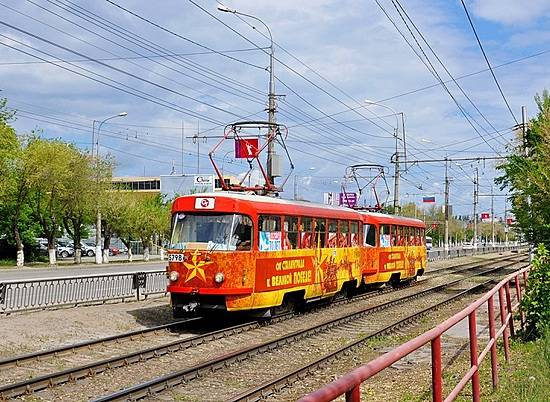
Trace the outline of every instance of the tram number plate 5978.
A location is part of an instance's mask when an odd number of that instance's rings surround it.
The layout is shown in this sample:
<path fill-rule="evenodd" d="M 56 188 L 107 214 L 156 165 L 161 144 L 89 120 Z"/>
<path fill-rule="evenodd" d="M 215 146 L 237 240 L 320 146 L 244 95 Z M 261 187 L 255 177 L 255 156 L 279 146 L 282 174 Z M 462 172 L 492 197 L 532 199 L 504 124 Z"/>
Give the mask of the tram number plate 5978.
<path fill-rule="evenodd" d="M 183 262 L 184 260 L 184 254 L 169 254 L 168 257 L 168 261 L 171 262 Z"/>

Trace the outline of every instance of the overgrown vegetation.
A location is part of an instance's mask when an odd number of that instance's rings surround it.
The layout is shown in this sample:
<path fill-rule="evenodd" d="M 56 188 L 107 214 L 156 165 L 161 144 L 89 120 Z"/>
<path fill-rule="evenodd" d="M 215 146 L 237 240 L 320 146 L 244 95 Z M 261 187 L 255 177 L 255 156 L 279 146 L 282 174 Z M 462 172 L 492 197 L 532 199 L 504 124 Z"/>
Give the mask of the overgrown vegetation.
<path fill-rule="evenodd" d="M 532 263 L 532 267 L 529 273 L 526 290 L 522 302 L 522 309 L 525 311 L 527 324 L 526 335 L 527 338 L 549 332 L 550 328 L 550 256 L 546 247 L 541 243 L 537 249 L 536 255 Z M 547 356 L 550 358 L 550 351 Z"/>
<path fill-rule="evenodd" d="M 501 189 L 506 189 L 511 193 L 512 211 L 515 217 L 517 226 L 531 244 L 545 244 L 548 248 L 550 244 L 550 109 L 550 97 L 548 91 L 544 89 L 542 96 L 536 95 L 535 100 L 538 106 L 537 116 L 529 121 L 525 137 L 519 129 L 518 139 L 510 150 L 510 154 L 505 163 L 498 167 L 505 174 L 496 179 L 496 183 L 501 185 Z"/>

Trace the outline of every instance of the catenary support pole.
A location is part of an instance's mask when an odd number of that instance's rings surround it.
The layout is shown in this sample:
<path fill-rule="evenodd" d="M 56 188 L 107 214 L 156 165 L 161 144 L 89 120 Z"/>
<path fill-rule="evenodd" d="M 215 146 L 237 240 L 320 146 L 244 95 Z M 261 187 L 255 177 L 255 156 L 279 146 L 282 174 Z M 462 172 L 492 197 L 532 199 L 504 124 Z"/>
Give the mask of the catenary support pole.
<path fill-rule="evenodd" d="M 447 257 L 449 253 L 449 188 L 448 165 L 448 160 L 445 163 L 445 193 L 444 216 L 444 249 Z"/>

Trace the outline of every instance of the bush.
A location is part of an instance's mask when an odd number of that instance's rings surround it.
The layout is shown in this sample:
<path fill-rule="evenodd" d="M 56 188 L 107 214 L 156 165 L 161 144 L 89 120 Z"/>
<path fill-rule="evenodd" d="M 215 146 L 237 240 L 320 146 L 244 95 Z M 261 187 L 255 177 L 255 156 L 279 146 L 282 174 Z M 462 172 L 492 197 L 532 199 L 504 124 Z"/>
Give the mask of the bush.
<path fill-rule="evenodd" d="M 528 278 L 527 283 L 526 291 L 522 301 L 522 307 L 525 311 L 527 324 L 527 335 L 539 336 L 550 330 L 550 256 L 548 251 L 544 245 L 540 244 L 537 249 Z"/>

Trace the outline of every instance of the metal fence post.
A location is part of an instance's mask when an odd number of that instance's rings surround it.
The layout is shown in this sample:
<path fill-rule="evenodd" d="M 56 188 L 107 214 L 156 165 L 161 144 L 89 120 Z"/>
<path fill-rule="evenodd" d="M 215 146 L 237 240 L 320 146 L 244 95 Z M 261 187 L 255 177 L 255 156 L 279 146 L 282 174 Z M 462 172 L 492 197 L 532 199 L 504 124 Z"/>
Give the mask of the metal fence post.
<path fill-rule="evenodd" d="M 508 327 L 506 321 L 506 314 L 504 289 L 501 287 L 499 290 L 499 301 L 501 321 L 501 325 L 504 326 L 503 337 L 504 348 L 505 358 L 508 363 L 509 361 L 509 338 Z"/>
<path fill-rule="evenodd" d="M 474 402 L 480 402 L 480 385 L 478 363 L 477 336 L 476 311 L 474 310 L 468 315 L 469 323 L 470 351 L 471 366 L 475 368 L 472 378 L 472 394 Z"/>
<path fill-rule="evenodd" d="M 345 397 L 346 402 L 360 402 L 360 384 L 359 384 L 355 386 L 350 390 L 346 392 Z"/>
<path fill-rule="evenodd" d="M 510 314 L 510 319 L 509 323 L 510 331 L 510 336 L 513 337 L 515 336 L 515 333 L 512 306 L 510 288 L 509 282 L 506 282 L 505 287 L 506 298 L 507 310 Z"/>
<path fill-rule="evenodd" d="M 498 377 L 498 372 L 497 349 L 497 344 L 495 324 L 494 303 L 494 296 L 491 296 L 488 300 L 488 307 L 489 327 L 490 339 L 493 343 L 491 347 L 491 358 L 492 380 L 494 390 L 498 385 L 499 380 Z"/>
<path fill-rule="evenodd" d="M 522 294 L 520 284 L 520 277 L 518 273 L 515 278 L 515 283 L 516 297 L 518 301 L 518 303 L 521 303 L 522 298 Z M 520 307 L 519 311 L 520 315 L 520 321 L 521 329 L 524 330 L 525 320 L 525 316 L 524 312 Z"/>
<path fill-rule="evenodd" d="M 441 335 L 431 341 L 432 374 L 433 401 L 434 402 L 442 402 L 442 378 L 441 355 Z"/>

